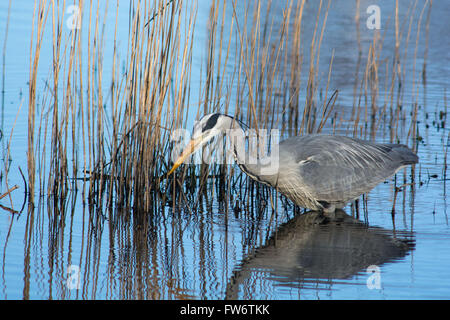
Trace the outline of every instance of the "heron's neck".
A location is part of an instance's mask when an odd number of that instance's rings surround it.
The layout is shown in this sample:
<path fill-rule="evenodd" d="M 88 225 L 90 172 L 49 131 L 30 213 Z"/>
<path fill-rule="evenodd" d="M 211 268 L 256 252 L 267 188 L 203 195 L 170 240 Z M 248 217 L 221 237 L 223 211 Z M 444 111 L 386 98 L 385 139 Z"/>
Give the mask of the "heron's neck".
<path fill-rule="evenodd" d="M 238 165 L 242 165 L 246 163 L 246 156 L 247 152 L 246 147 L 246 133 L 239 124 L 237 120 L 230 118 L 231 123 L 230 124 L 229 129 L 226 133 L 228 138 L 230 139 L 232 151 L 235 158 L 235 160 Z"/>
<path fill-rule="evenodd" d="M 231 118 L 231 122 L 230 129 L 227 133 L 229 139 L 231 139 L 231 145 L 234 157 L 236 162 L 242 171 L 243 171 L 253 179 L 259 182 L 275 186 L 278 174 L 278 163 L 270 163 L 271 159 L 271 156 L 267 156 L 261 157 L 256 150 L 249 151 L 246 145 L 246 134 L 237 121 Z M 254 142 L 256 141 L 249 141 L 249 144 Z M 276 168 L 271 166 L 276 165 Z"/>

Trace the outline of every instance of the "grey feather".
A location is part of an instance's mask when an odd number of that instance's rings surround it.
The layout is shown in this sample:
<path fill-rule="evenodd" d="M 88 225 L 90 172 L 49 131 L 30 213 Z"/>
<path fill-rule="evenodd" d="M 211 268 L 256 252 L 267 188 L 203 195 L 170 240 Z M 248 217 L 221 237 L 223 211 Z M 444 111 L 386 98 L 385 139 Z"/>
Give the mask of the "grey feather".
<path fill-rule="evenodd" d="M 280 143 L 280 159 L 291 158 L 280 163 L 280 172 L 283 181 L 290 181 L 280 186 L 281 192 L 296 198 L 296 188 L 305 189 L 301 197 L 311 197 L 309 207 L 318 205 L 313 202 L 327 202 L 338 208 L 343 206 L 348 202 L 367 192 L 405 166 L 418 162 L 418 157 L 406 146 L 399 144 L 378 144 L 371 142 L 342 136 L 322 135 L 309 135 L 301 137 L 293 137 Z M 299 198 L 296 202 L 303 202 Z"/>
<path fill-rule="evenodd" d="M 400 144 L 380 144 L 368 141 L 342 136 L 312 134 L 303 136 L 296 136 L 283 141 L 279 145 L 279 163 L 276 171 L 269 174 L 262 174 L 265 165 L 258 163 L 245 163 L 246 158 L 243 149 L 232 147 L 235 158 L 241 169 L 253 179 L 274 187 L 299 206 L 315 210 L 328 210 L 333 211 L 337 208 L 341 208 L 362 194 L 367 193 L 377 185 L 394 174 L 402 167 L 418 163 L 418 157 L 407 146 Z M 205 140 L 212 139 L 218 132 L 236 128 L 244 137 L 244 133 L 238 121 L 228 115 L 212 114 L 203 117 L 195 127 L 193 137 L 199 137 L 203 135 Z"/>

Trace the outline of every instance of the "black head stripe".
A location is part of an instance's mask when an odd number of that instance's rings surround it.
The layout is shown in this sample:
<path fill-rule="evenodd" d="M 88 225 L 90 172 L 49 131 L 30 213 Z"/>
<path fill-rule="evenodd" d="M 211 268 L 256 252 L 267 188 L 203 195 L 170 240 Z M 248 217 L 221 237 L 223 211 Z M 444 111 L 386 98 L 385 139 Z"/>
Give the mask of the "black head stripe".
<path fill-rule="evenodd" d="M 202 132 L 206 132 L 205 131 L 213 128 L 217 123 L 218 119 L 220 115 L 219 113 L 215 113 L 208 119 L 205 125 L 202 130 Z"/>

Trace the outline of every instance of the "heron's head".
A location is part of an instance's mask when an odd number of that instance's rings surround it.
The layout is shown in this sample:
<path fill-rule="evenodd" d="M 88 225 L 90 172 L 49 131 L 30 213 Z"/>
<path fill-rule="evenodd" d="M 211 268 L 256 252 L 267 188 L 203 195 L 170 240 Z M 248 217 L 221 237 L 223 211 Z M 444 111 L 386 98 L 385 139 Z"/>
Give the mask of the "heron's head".
<path fill-rule="evenodd" d="M 172 168 L 168 173 L 169 176 L 172 173 L 192 154 L 216 136 L 225 130 L 230 128 L 233 118 L 227 115 L 217 113 L 208 114 L 203 117 L 195 123 L 191 140 L 186 147 L 179 157 L 175 162 Z"/>

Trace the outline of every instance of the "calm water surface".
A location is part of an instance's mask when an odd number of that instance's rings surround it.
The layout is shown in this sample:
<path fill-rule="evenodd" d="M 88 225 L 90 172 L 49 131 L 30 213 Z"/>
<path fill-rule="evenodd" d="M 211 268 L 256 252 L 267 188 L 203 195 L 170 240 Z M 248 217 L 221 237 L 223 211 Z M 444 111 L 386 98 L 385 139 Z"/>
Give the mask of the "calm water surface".
<path fill-rule="evenodd" d="M 449 131 L 441 126 L 443 113 L 447 112 L 445 99 L 450 83 L 450 43 L 445 35 L 449 29 L 450 4 L 444 0 L 433 1 L 429 27 L 429 46 L 426 59 L 427 85 L 418 87 L 419 116 L 419 134 L 423 139 L 418 146 L 420 162 L 415 171 L 415 185 L 406 187 L 397 197 L 395 217 L 391 216 L 394 179 L 378 186 L 368 196 L 367 205 L 360 213 L 359 219 L 353 219 L 350 206 L 346 208 L 339 221 L 323 225 L 314 223 L 315 215 L 295 215 L 290 207 L 280 208 L 276 214 L 266 208 L 261 214 L 241 212 L 237 214 L 214 200 L 205 204 L 193 216 L 188 209 L 174 212 L 168 207 L 160 210 L 160 216 L 151 219 L 137 212 L 127 219 L 121 207 L 116 209 L 114 218 L 103 215 L 83 203 L 80 192 L 71 194 L 61 219 L 53 219 L 60 207 L 44 197 L 38 199 L 33 215 L 27 214 L 27 206 L 20 215 L 0 208 L 0 298 L 5 299 L 218 299 L 229 298 L 252 299 L 450 299 L 450 231 L 447 207 L 448 183 L 444 164 Z M 4 73 L 5 77 L 1 116 L 2 168 L 9 167 L 8 182 L 10 187 L 16 184 L 21 187 L 0 201 L 3 206 L 20 210 L 24 199 L 24 186 L 18 167 L 26 173 L 27 119 L 27 99 L 29 71 L 29 47 L 34 3 L 22 0 L 12 2 L 7 42 L 4 48 L 8 0 L 0 3 L 0 51 L 5 58 Z M 337 108 L 350 111 L 353 100 L 353 79 L 357 57 L 357 35 L 354 20 L 355 11 L 354 0 L 331 4 L 321 51 L 320 76 L 326 80 L 330 58 L 334 49 L 333 70 L 330 87 L 341 90 Z M 381 32 L 386 31 L 381 58 L 391 59 L 395 42 L 393 31 L 393 1 L 378 1 L 381 11 Z M 209 2 L 198 5 L 195 48 L 193 66 L 200 66 L 204 63 Z M 42 89 L 51 70 L 51 32 L 46 32 L 43 42 L 38 87 Z M 373 31 L 365 28 L 366 8 L 374 1 L 361 1 L 360 7 L 363 60 L 373 37 Z M 313 31 L 317 7 L 308 0 L 304 20 L 304 43 L 309 43 Z M 126 51 L 128 25 L 128 4 L 119 10 L 119 46 Z M 412 25 L 409 53 L 402 65 L 411 77 L 417 24 Z M 402 2 L 399 12 L 403 28 L 407 30 L 409 4 Z M 418 47 L 416 77 L 420 79 L 424 58 L 424 47 Z M 411 87 L 406 87 L 404 100 L 405 108 L 412 107 Z M 411 169 L 397 174 L 397 186 L 405 176 L 410 179 Z M 12 131 L 10 162 L 5 163 L 8 141 Z M 417 20 L 425 1 L 418 1 L 414 14 Z M 5 169 L 2 169 L 1 191 L 6 192 Z M 191 79 L 200 79 L 201 68 L 194 68 Z M 387 141 L 389 137 L 380 131 L 377 141 Z M 274 3 L 272 10 L 281 16 L 282 8 Z M 114 25 L 115 16 L 112 12 L 105 23 Z M 111 50 L 111 39 L 107 36 L 104 48 Z M 105 71 L 112 56 L 105 53 Z M 191 92 L 198 92 L 196 80 Z M 421 44 L 425 36 L 423 30 L 420 35 Z M 372 265 L 376 273 L 366 269 Z M 105 84 L 110 75 L 105 73 Z"/>

